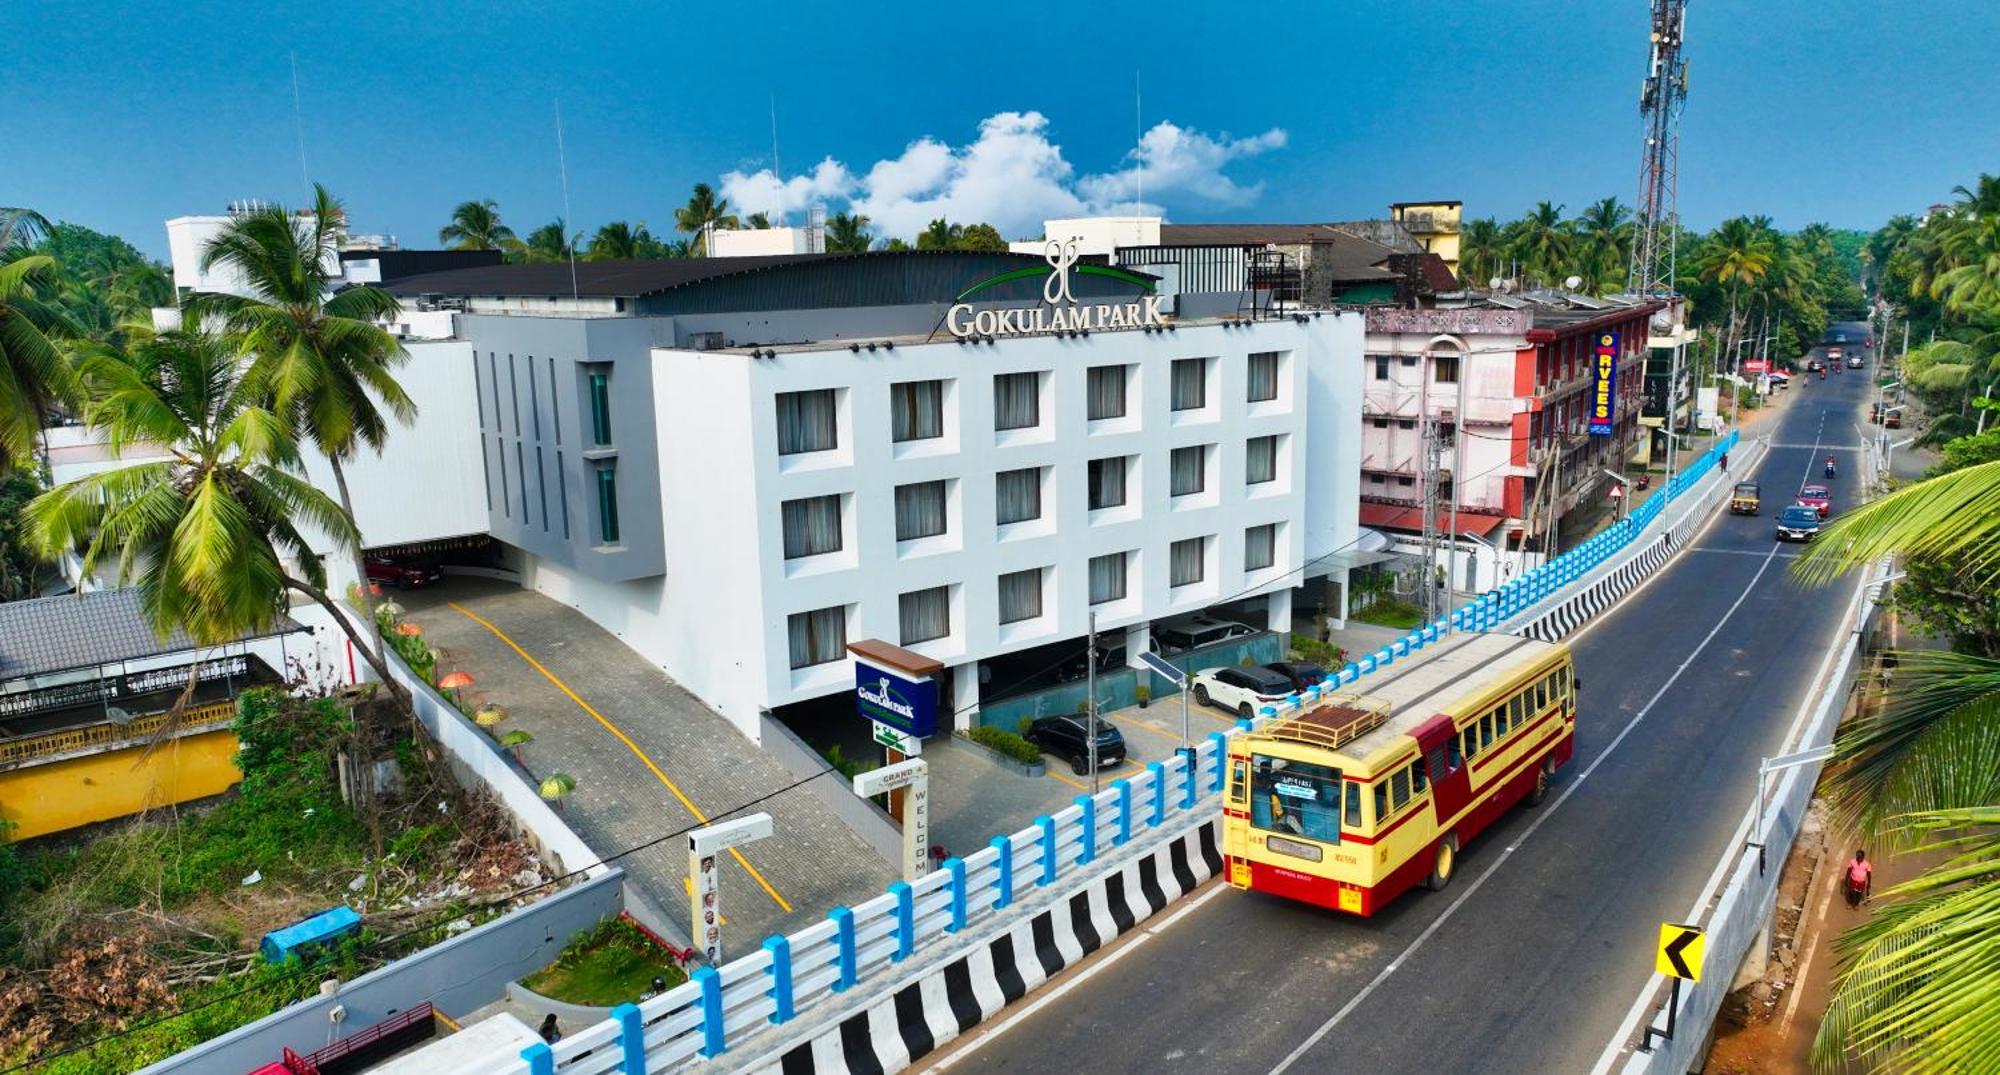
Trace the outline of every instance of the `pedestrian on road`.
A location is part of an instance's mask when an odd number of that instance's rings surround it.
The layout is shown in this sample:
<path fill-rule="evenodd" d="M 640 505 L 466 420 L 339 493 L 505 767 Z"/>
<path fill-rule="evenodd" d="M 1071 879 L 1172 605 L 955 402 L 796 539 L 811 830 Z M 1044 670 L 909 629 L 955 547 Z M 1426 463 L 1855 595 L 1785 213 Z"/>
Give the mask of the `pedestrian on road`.
<path fill-rule="evenodd" d="M 1728 463 L 1729 457 L 1727 452 L 1721 454 L 1719 461 L 1722 472 L 1725 476 L 1728 472 Z"/>
<path fill-rule="evenodd" d="M 1865 850 L 1857 850 L 1853 860 L 1847 864 L 1846 879 L 1846 898 L 1850 909 L 1857 908 L 1871 895 L 1872 883 L 1872 864 L 1867 861 Z"/>
<path fill-rule="evenodd" d="M 539 1036 L 547 1043 L 552 1045 L 560 1040 L 561 1033 L 557 1026 L 557 1017 L 555 1013 L 548 1013 L 539 1028 Z"/>

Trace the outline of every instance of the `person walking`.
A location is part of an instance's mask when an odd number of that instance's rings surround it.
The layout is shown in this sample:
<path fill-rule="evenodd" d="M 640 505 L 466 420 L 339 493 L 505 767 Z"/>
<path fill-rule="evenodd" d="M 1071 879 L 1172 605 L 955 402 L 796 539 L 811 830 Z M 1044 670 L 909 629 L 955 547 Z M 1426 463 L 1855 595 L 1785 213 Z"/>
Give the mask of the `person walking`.
<path fill-rule="evenodd" d="M 1728 463 L 1729 457 L 1726 451 L 1719 456 L 1720 467 L 1723 474 L 1727 476 L 1728 470 Z"/>
<path fill-rule="evenodd" d="M 1856 909 L 1870 896 L 1872 887 L 1872 864 L 1867 861 L 1865 850 L 1857 850 L 1853 859 L 1847 865 L 1845 880 L 1846 901 L 1851 909 Z"/>

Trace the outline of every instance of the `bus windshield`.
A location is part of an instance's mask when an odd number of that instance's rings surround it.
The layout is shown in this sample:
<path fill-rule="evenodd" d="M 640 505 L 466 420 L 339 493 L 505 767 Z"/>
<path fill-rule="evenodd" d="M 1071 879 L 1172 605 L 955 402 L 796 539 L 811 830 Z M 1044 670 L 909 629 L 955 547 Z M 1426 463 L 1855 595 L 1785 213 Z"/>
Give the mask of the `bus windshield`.
<path fill-rule="evenodd" d="M 1329 766 L 1257 754 L 1253 759 L 1251 825 L 1266 831 L 1290 834 L 1328 843 L 1338 843 L 1340 836 L 1340 807 L 1341 771 Z"/>

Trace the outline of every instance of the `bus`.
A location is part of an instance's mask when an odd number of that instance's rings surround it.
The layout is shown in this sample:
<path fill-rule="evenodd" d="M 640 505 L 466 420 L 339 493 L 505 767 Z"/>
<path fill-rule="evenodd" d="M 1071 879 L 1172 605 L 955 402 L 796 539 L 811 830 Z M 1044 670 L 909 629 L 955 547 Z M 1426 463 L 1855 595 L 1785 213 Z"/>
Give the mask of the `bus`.
<path fill-rule="evenodd" d="M 1577 687 L 1569 647 L 1507 634 L 1455 633 L 1359 681 L 1353 693 L 1337 693 L 1230 742 L 1221 844 L 1230 885 L 1369 917 L 1417 883 L 1437 891 L 1449 884 L 1460 848 L 1518 802 L 1542 803 L 1556 770 L 1573 757 Z"/>

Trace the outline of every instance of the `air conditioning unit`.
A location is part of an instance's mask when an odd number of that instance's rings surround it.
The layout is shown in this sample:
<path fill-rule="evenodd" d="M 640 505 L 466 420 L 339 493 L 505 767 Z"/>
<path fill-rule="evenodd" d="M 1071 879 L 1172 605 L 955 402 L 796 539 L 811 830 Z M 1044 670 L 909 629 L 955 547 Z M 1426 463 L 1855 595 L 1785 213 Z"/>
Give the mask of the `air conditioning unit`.
<path fill-rule="evenodd" d="M 726 346 L 725 333 L 718 331 L 690 333 L 689 338 L 689 348 L 696 351 L 706 351 L 719 350 Z"/>

